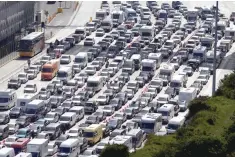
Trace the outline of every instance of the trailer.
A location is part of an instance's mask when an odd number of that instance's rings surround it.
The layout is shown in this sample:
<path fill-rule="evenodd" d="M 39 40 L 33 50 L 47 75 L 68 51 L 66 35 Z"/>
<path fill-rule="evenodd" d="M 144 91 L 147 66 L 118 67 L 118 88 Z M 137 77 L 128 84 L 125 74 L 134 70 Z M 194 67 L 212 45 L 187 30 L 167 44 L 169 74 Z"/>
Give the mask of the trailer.
<path fill-rule="evenodd" d="M 32 154 L 32 156 L 42 157 L 46 157 L 48 154 L 48 139 L 32 139 L 27 145 L 27 152 Z"/>

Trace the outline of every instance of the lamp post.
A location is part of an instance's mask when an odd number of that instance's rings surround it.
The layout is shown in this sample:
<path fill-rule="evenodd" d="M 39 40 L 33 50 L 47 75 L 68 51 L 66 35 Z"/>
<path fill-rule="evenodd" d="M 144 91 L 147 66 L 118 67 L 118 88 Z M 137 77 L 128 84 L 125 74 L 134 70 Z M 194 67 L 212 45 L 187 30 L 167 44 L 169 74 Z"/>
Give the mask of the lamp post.
<path fill-rule="evenodd" d="M 215 18 L 215 37 L 214 52 L 213 67 L 213 77 L 212 92 L 212 97 L 215 93 L 216 89 L 216 60 L 217 46 L 217 42 L 218 38 L 217 35 L 217 31 L 218 15 L 218 1 L 216 1 L 216 5 Z"/>

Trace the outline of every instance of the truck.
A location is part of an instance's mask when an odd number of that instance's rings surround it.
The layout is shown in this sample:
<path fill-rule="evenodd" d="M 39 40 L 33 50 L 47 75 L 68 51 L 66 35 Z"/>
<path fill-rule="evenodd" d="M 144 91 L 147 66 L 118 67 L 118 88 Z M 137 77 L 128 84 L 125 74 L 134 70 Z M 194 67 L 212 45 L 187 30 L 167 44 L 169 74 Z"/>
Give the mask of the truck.
<path fill-rule="evenodd" d="M 24 111 L 25 111 L 27 104 L 32 101 L 37 97 L 37 94 L 25 94 L 20 96 L 19 96 L 16 101 L 16 106 L 19 107 Z"/>
<path fill-rule="evenodd" d="M 48 154 L 48 139 L 32 139 L 27 145 L 27 152 L 32 154 L 33 157 L 46 157 Z"/>
<path fill-rule="evenodd" d="M 157 68 L 159 68 L 162 62 L 163 58 L 162 54 L 160 53 L 149 53 L 148 58 L 149 59 L 156 60 L 156 64 Z"/>
<path fill-rule="evenodd" d="M 156 113 L 148 113 L 144 115 L 141 118 L 141 124 L 140 128 L 147 134 L 154 134 L 158 132 L 162 127 L 162 114 Z"/>
<path fill-rule="evenodd" d="M 122 72 L 126 72 L 130 74 L 130 75 L 134 73 L 135 69 L 134 61 L 129 59 L 125 60 L 123 65 L 122 68 Z"/>
<path fill-rule="evenodd" d="M 168 84 L 171 80 L 175 71 L 174 67 L 171 65 L 167 64 L 163 64 L 160 66 L 159 79 L 160 77 L 163 81 L 163 85 L 165 86 L 169 85 Z"/>
<path fill-rule="evenodd" d="M 125 13 L 122 11 L 115 11 L 117 10 L 113 11 L 111 14 L 111 17 L 113 22 L 113 26 L 117 27 L 118 25 L 122 24 L 125 20 Z"/>
<path fill-rule="evenodd" d="M 0 109 L 9 109 L 15 106 L 17 98 L 17 95 L 15 90 L 11 89 L 7 89 L 5 90 L 1 90 L 0 93 Z"/>
<path fill-rule="evenodd" d="M 143 59 L 142 61 L 141 68 L 142 72 L 150 74 L 151 78 L 152 77 L 155 75 L 156 67 L 157 69 L 156 60 L 148 59 Z"/>
<path fill-rule="evenodd" d="M 139 30 L 139 34 L 140 34 L 142 41 L 143 39 L 145 43 L 150 43 L 150 41 L 152 41 L 155 35 L 154 28 L 155 27 L 149 26 L 142 26 Z"/>
<path fill-rule="evenodd" d="M 187 21 L 190 22 L 197 22 L 198 14 L 198 10 L 194 9 L 190 10 L 187 11 L 187 15 L 186 18 L 187 16 Z"/>
<path fill-rule="evenodd" d="M 201 46 L 207 47 L 206 48 L 207 50 L 211 50 L 213 48 L 214 44 L 214 39 L 210 36 L 204 36 L 206 37 L 201 37 L 200 42 L 201 40 Z"/>
<path fill-rule="evenodd" d="M 189 88 L 181 88 L 179 92 L 178 101 L 180 107 L 180 111 L 184 111 L 187 110 L 188 106 L 190 102 L 191 101 L 197 97 L 197 92 L 196 88 L 191 87 Z"/>
<path fill-rule="evenodd" d="M 41 75 L 41 80 L 52 80 L 56 75 L 59 69 L 60 65 L 60 63 L 58 59 L 53 59 L 55 60 L 52 60 L 48 62 L 42 66 Z"/>
<path fill-rule="evenodd" d="M 198 46 L 194 48 L 193 51 L 192 58 L 188 60 L 188 65 L 192 67 L 194 70 L 198 68 L 200 64 L 201 64 L 206 60 L 206 56 L 207 48 L 204 46 Z"/>
<path fill-rule="evenodd" d="M 133 148 L 132 143 L 132 136 L 122 135 L 118 135 L 116 136 L 111 140 L 110 140 L 109 144 L 112 144 L 110 145 L 115 144 L 124 145 L 128 147 L 129 151 Z"/>
<path fill-rule="evenodd" d="M 213 74 L 213 67 L 214 57 L 214 53 L 211 49 L 211 51 L 208 51 L 206 54 L 206 60 L 203 64 L 202 62 L 202 67 L 208 67 L 210 69 L 210 73 Z M 216 68 L 218 68 L 222 60 L 222 55 L 220 51 L 217 51 L 216 54 Z"/>

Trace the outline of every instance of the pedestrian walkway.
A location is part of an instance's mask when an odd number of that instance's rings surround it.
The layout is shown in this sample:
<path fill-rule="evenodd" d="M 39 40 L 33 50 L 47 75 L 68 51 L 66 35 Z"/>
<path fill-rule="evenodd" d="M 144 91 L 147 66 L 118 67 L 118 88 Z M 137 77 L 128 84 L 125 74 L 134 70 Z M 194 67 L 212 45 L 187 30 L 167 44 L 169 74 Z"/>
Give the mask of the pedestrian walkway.
<path fill-rule="evenodd" d="M 54 15 L 55 13 L 54 18 L 49 21 L 47 21 L 47 25 L 52 27 L 48 28 L 45 29 L 45 38 L 46 40 L 49 39 L 55 35 L 61 28 L 59 29 L 55 26 L 63 25 L 63 26 L 68 24 L 71 18 L 73 18 L 75 12 L 78 11 L 79 8 L 81 4 L 81 1 L 79 5 L 79 3 L 75 1 L 71 2 L 67 1 L 65 4 L 65 2 L 61 2 L 61 5 L 60 5 L 58 1 L 54 4 L 47 4 L 47 1 L 42 1 L 44 2 L 40 2 L 40 9 L 38 10 L 43 10 L 48 12 L 48 17 L 50 17 Z M 1 69 L 5 69 L 4 68 L 3 66 L 13 60 L 19 57 L 17 52 L 12 52 L 12 53 L 0 59 L 0 65 Z M 61 6 L 63 8 L 63 12 L 61 13 L 57 13 L 57 8 Z M 1 70 L 0 72 L 0 76 L 2 76 L 6 75 L 7 70 L 6 71 Z M 18 66 L 14 65 L 7 67 L 8 70 L 10 67 L 14 69 L 18 68 Z"/>

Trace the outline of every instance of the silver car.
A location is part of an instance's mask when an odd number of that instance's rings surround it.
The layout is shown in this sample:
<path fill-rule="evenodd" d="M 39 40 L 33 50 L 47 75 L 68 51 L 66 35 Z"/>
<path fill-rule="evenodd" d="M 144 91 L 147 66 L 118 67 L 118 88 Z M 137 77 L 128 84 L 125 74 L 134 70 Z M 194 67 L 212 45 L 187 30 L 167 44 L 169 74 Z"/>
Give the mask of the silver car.
<path fill-rule="evenodd" d="M 91 37 L 86 37 L 88 38 L 85 38 L 84 42 L 84 46 L 93 46 L 95 43 L 95 39 Z"/>
<path fill-rule="evenodd" d="M 37 72 L 34 70 L 27 70 L 28 79 L 31 80 L 35 79 L 37 76 Z"/>
<path fill-rule="evenodd" d="M 21 83 L 25 83 L 28 82 L 28 74 L 26 73 L 19 73 L 18 76 L 18 78 Z"/>
<path fill-rule="evenodd" d="M 85 72 L 89 75 L 94 75 L 96 72 L 96 67 L 94 66 L 90 66 L 92 65 L 88 66 L 87 67 L 85 70 Z"/>
<path fill-rule="evenodd" d="M 69 64 L 71 61 L 71 56 L 69 55 L 62 55 L 60 59 L 60 63 L 63 64 Z"/>

